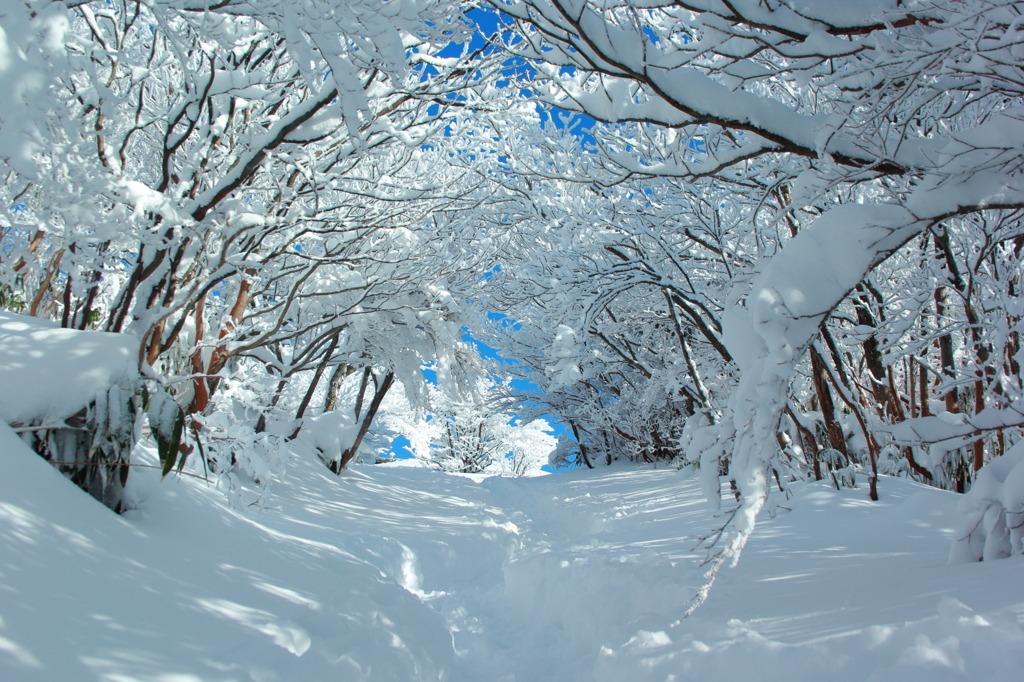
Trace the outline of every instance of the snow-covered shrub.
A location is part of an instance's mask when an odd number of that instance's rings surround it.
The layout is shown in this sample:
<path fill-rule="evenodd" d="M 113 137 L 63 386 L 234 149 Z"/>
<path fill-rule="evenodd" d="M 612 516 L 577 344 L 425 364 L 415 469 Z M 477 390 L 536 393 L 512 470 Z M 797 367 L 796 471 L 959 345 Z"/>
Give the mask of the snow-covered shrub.
<path fill-rule="evenodd" d="M 555 449 L 551 451 L 547 464 L 553 470 L 557 471 L 582 466 L 582 462 L 578 447 L 575 441 L 567 438 L 562 438 L 558 443 Z"/>
<path fill-rule="evenodd" d="M 336 467 L 342 456 L 344 450 L 354 442 L 360 425 L 348 410 L 335 410 L 311 417 L 306 417 L 298 437 L 300 443 L 309 448 L 329 468 Z"/>
<path fill-rule="evenodd" d="M 1024 553 L 1022 542 L 1024 538 L 1024 441 L 1020 441 L 1003 455 L 986 465 L 978 472 L 973 486 L 960 501 L 959 510 L 964 518 L 956 534 L 950 553 L 950 562 L 957 563 L 996 559 Z"/>
<path fill-rule="evenodd" d="M 276 405 L 267 406 L 270 386 L 274 383 L 273 376 L 251 372 L 239 372 L 220 381 L 205 413 L 191 415 L 190 420 L 199 426 L 198 430 L 190 428 L 188 436 L 199 447 L 209 474 L 222 480 L 233 503 L 241 507 L 256 503 L 261 505 L 267 500 L 271 481 L 284 475 L 287 462 L 286 438 L 294 431 L 295 423 Z M 241 478 L 250 480 L 259 491 L 256 500 L 244 499 Z M 266 428 L 261 431 L 258 427 L 261 416 L 265 416 Z"/>
<path fill-rule="evenodd" d="M 141 425 L 141 404 L 138 375 L 135 365 L 139 345 L 133 336 L 64 329 L 52 322 L 0 311 L 0 418 L 20 432 L 23 438 L 36 452 L 56 466 L 85 491 L 118 513 L 124 510 L 124 489 L 129 473 L 129 459 Z"/>
<path fill-rule="evenodd" d="M 827 448 L 817 453 L 823 468 L 831 479 L 836 489 L 849 488 L 856 488 L 856 477 L 857 467 L 853 462 L 849 462 L 838 450 Z"/>
<path fill-rule="evenodd" d="M 37 453 L 52 463 L 75 483 L 95 498 L 118 513 L 125 511 L 124 492 L 130 469 L 130 454 L 136 442 L 141 413 L 139 395 L 114 384 L 108 391 L 99 393 L 86 407 L 62 420 L 67 426 L 39 424 L 39 428 L 23 432 L 23 437 Z"/>

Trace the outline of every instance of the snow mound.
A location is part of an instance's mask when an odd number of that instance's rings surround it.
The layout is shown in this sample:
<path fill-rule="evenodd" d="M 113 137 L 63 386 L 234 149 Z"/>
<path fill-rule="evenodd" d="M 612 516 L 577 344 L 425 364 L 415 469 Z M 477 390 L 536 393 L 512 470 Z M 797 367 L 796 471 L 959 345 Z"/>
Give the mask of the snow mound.
<path fill-rule="evenodd" d="M 1018 561 L 950 566 L 946 560 L 956 520 L 957 495 L 900 479 L 882 477 L 880 503 L 866 500 L 865 489 L 837 491 L 824 483 L 793 484 L 794 498 L 780 503 L 776 518 L 762 518 L 738 567 L 724 571 L 704 606 L 684 621 L 680 618 L 702 577 L 696 534 L 705 534 L 721 520 L 709 511 L 696 479 L 673 471 L 613 467 L 598 474 L 580 470 L 537 479 L 489 479 L 484 484 L 521 530 L 522 546 L 506 563 L 500 592 L 488 600 L 494 646 L 482 648 L 489 665 L 466 679 L 565 680 L 652 682 L 699 680 L 858 681 L 1017 680 L 1024 657 L 1024 594 Z"/>
<path fill-rule="evenodd" d="M 134 387 L 137 376 L 138 340 L 131 335 L 64 329 L 55 323 L 0 310 L 0 421 L 10 424 L 48 424 L 75 414 L 112 386 Z"/>

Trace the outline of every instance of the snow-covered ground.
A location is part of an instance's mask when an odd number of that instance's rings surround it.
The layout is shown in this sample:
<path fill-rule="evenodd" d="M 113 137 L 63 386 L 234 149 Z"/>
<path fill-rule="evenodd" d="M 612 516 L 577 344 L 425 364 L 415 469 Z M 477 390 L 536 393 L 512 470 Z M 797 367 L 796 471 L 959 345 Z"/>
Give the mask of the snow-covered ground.
<path fill-rule="evenodd" d="M 138 508 L 119 518 L 27 449 L 9 427 L 0 427 L 0 680 L 15 681 L 308 682 L 347 680 L 561 681 L 772 680 L 1019 680 L 1024 666 L 1024 564 L 1021 558 L 949 566 L 949 539 L 957 522 L 955 495 L 900 480 L 883 479 L 880 503 L 868 502 L 865 489 L 836 491 L 824 484 L 799 484 L 788 513 L 762 519 L 738 566 L 724 571 L 706 604 L 687 620 L 679 620 L 701 574 L 693 538 L 716 524 L 695 480 L 670 469 L 622 467 L 522 479 L 477 479 L 394 465 L 360 466 L 339 479 L 318 462 L 293 457 L 285 480 L 275 484 L 267 509 L 234 510 L 221 491 L 194 477 L 172 477 L 159 484 L 156 472 L 135 468 L 128 488 Z"/>

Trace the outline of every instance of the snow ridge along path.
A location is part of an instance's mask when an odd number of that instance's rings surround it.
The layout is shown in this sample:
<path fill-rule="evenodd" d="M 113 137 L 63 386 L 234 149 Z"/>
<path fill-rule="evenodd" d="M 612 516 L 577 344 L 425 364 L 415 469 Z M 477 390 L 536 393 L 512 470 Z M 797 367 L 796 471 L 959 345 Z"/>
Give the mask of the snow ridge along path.
<path fill-rule="evenodd" d="M 556 681 L 691 680 L 1017 680 L 1024 665 L 1024 561 L 1013 559 L 950 567 L 947 558 L 957 496 L 900 480 L 883 479 L 881 503 L 869 503 L 864 490 L 835 491 L 823 484 L 799 484 L 789 512 L 760 523 L 738 567 L 725 572 L 704 607 L 686 621 L 678 620 L 701 573 L 692 537 L 715 523 L 695 481 L 670 469 L 619 467 L 526 479 L 474 479 L 407 467 L 358 467 L 339 480 L 318 463 L 295 458 L 263 511 L 232 509 L 221 492 L 200 479 L 169 477 L 164 483 L 136 468 L 130 488 L 138 508 L 124 517 L 114 516 L 28 450 L 14 433 L 0 424 L 0 678 L 6 681 L 275 682 L 335 680 Z"/>

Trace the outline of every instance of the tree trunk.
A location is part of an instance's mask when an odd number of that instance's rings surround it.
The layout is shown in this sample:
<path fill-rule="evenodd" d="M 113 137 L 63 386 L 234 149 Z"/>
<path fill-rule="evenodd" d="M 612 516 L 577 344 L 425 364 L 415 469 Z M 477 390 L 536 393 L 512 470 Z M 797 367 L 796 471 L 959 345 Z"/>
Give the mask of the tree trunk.
<path fill-rule="evenodd" d="M 937 343 L 940 354 L 940 362 L 943 374 L 950 380 L 955 379 L 954 354 L 952 334 L 946 333 L 938 336 Z M 937 325 L 940 329 L 948 312 L 948 287 L 942 286 L 935 290 L 934 298 L 936 306 L 936 317 Z M 959 400 L 956 388 L 948 390 L 944 397 L 947 412 L 954 413 L 959 413 Z"/>
<path fill-rule="evenodd" d="M 301 402 L 296 414 L 296 419 L 302 419 L 307 408 L 315 392 L 321 378 L 338 344 L 340 333 L 333 336 L 326 351 L 321 361 L 316 368 L 310 384 Z"/>
<path fill-rule="evenodd" d="M 191 358 L 191 368 L 193 375 L 193 399 L 189 407 L 189 414 L 202 413 L 209 404 L 209 396 L 202 357 L 202 349 L 201 344 L 205 331 L 205 324 L 204 320 L 206 296 L 205 292 L 198 300 L 194 314 L 196 330 L 194 348 Z"/>
<path fill-rule="evenodd" d="M 378 388 L 362 422 L 360 429 L 352 446 L 343 452 L 337 467 L 331 469 L 336 473 L 340 474 L 348 465 L 357 452 L 377 413 L 386 394 L 393 384 L 394 380 L 394 372 L 389 372 Z"/>
<path fill-rule="evenodd" d="M 571 427 L 575 438 L 576 438 L 581 456 L 584 462 L 588 468 L 593 469 L 594 467 L 587 454 L 585 445 L 584 445 L 580 436 L 579 431 L 575 422 L 570 422 Z"/>
<path fill-rule="evenodd" d="M 278 383 L 272 400 L 270 404 L 271 408 L 275 407 L 279 401 L 287 384 L 287 379 L 282 378 Z M 255 428 L 255 433 L 262 433 L 266 431 L 266 412 L 262 412 Z"/>
<path fill-rule="evenodd" d="M 821 372 L 822 383 L 831 382 L 836 388 L 841 398 L 849 408 L 857 420 L 867 444 L 871 469 L 869 476 L 869 498 L 873 501 L 878 501 L 877 482 L 878 475 L 877 471 L 878 447 L 873 435 L 869 430 L 860 405 L 853 395 L 847 396 L 835 378 L 828 370 L 827 366 L 813 344 L 811 350 L 813 354 L 812 359 L 816 356 Z"/>
<path fill-rule="evenodd" d="M 924 417 L 931 416 L 930 407 L 930 394 L 927 376 L 928 370 L 926 363 L 927 355 L 925 351 L 922 357 L 923 359 L 918 363 L 919 367 L 919 390 L 920 416 Z"/>
<path fill-rule="evenodd" d="M 796 429 L 804 450 L 805 456 L 805 460 L 809 459 L 811 464 L 813 473 L 816 481 L 820 481 L 823 477 L 821 472 L 820 461 L 817 455 L 818 450 L 817 443 L 812 433 L 799 422 L 792 409 L 787 404 L 785 411 L 793 423 Z"/>
<path fill-rule="evenodd" d="M 347 363 L 342 363 L 337 366 L 332 374 L 329 385 L 327 399 L 326 397 L 324 412 L 330 412 L 335 410 L 339 401 L 341 388 L 345 378 L 352 374 L 355 370 Z"/>
<path fill-rule="evenodd" d="M 354 409 L 355 420 L 359 420 L 364 399 L 365 392 L 372 374 L 372 368 L 368 366 L 364 369 L 364 373 L 361 382 Z"/>
<path fill-rule="evenodd" d="M 909 446 L 902 447 L 902 452 L 912 470 L 920 475 L 930 482 L 933 478 L 932 473 L 917 463 L 913 453 L 913 449 Z M 897 411 L 896 417 L 900 422 L 905 421 L 905 416 L 898 395 L 896 395 L 893 405 Z M 893 378 L 893 372 L 891 366 L 888 369 L 889 385 L 895 388 L 895 382 Z M 913 404 L 910 408 L 913 409 Z"/>
<path fill-rule="evenodd" d="M 896 409 L 892 402 L 893 398 L 891 388 L 887 380 L 882 354 L 876 337 L 872 335 L 862 343 L 865 364 L 869 371 L 869 377 L 871 381 L 871 389 L 880 415 L 886 416 L 891 420 L 896 418 Z M 856 311 L 858 324 L 862 326 L 877 327 L 877 321 L 871 311 L 866 286 L 858 284 L 858 291 L 862 292 L 860 296 L 854 298 L 854 307 Z"/>
<path fill-rule="evenodd" d="M 819 404 L 825 424 L 830 446 L 841 453 L 848 462 L 849 454 L 844 434 L 841 426 L 836 417 L 835 408 L 828 385 L 828 375 L 823 359 L 813 345 L 809 351 L 811 360 L 813 381 Z"/>
<path fill-rule="evenodd" d="M 60 249 L 53 255 L 44 275 L 43 279 L 33 298 L 29 312 L 30 317 L 39 317 L 39 308 L 47 292 L 50 287 L 54 276 L 58 270 L 61 259 L 63 255 L 63 249 Z"/>

